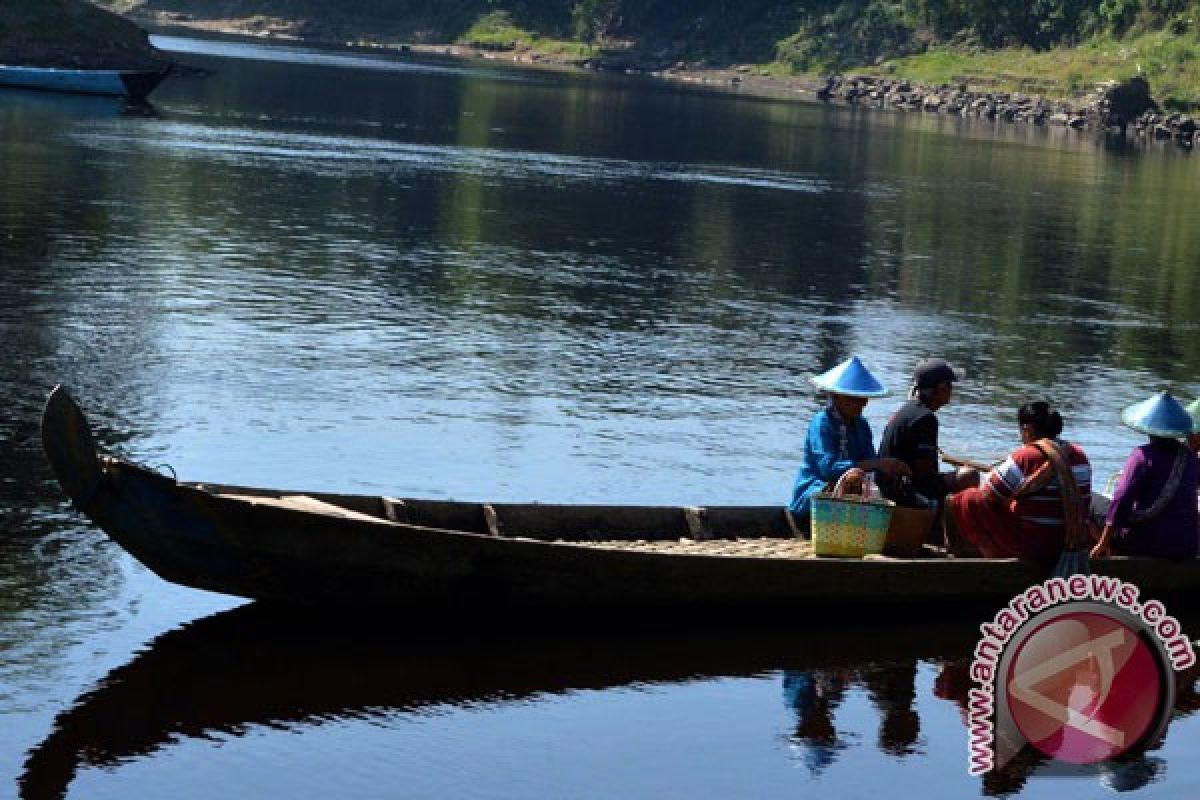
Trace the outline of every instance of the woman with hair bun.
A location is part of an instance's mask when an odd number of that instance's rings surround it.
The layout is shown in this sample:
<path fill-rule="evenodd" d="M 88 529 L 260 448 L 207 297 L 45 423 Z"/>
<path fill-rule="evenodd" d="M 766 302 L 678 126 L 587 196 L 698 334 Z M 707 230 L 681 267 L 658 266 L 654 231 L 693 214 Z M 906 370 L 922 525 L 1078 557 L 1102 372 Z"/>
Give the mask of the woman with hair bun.
<path fill-rule="evenodd" d="M 968 489 L 951 497 L 947 522 L 947 539 L 952 551 L 959 555 L 980 555 L 990 558 L 1022 558 L 1050 571 L 1068 544 L 1078 549 L 1081 540 L 1090 547 L 1086 531 L 1092 479 L 1090 463 L 1081 448 L 1060 438 L 1063 427 L 1062 416 L 1045 402 L 1039 401 L 1021 405 L 1016 414 L 1022 444 L 1004 462 L 989 472 L 979 488 Z"/>

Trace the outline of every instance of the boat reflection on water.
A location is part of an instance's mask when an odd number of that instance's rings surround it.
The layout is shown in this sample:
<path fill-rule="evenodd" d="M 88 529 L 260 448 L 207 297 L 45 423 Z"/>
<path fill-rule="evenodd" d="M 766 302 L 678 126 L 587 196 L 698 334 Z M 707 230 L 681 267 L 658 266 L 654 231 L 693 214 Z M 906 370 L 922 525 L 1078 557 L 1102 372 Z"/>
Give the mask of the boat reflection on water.
<path fill-rule="evenodd" d="M 0 112 L 9 112 L 27 115 L 31 114 L 76 119 L 89 119 L 126 116 L 139 117 L 158 117 L 159 113 L 156 107 L 147 100 L 136 100 L 126 97 L 51 92 L 2 86 L 0 90 Z"/>
<path fill-rule="evenodd" d="M 112 766 L 151 756 L 183 738 L 241 737 L 254 727 L 295 729 L 349 719 L 375 719 L 447 705 L 469 706 L 487 702 L 506 703 L 567 692 L 782 674 L 785 701 L 796 715 L 791 739 L 815 773 L 832 764 L 844 747 L 833 714 L 849 689 L 862 689 L 880 714 L 878 748 L 899 758 L 915 753 L 921 728 L 915 705 L 919 662 L 942 665 L 934 693 L 963 705 L 966 695 L 966 664 L 957 658 L 972 650 L 977 633 L 972 622 L 825 629 L 611 633 L 592 631 L 522 635 L 502 631 L 464 636 L 346 624 L 346 620 L 315 620 L 253 603 L 190 623 L 158 637 L 126 664 L 114 670 L 57 717 L 50 735 L 30 751 L 18 782 L 24 800 L 64 797 L 80 768 Z M 1003 777 L 987 776 L 985 794 L 1012 792 L 1040 762 L 1017 760 Z M 1131 780 L 1153 778 L 1159 766 L 1145 756 L 1129 765 Z M 1196 694 L 1180 691 L 1185 713 L 1197 707 Z"/>

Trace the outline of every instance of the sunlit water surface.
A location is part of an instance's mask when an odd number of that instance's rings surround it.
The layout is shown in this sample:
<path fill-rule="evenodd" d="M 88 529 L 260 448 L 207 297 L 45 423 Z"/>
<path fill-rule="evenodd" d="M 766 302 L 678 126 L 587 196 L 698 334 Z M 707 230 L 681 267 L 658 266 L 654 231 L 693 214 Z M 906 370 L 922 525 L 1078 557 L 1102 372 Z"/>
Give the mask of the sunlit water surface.
<path fill-rule="evenodd" d="M 961 659 L 971 652 L 971 625 L 837 632 L 801 616 L 779 636 L 675 635 L 520 642 L 406 637 L 392 632 L 312 633 L 235 608 L 237 601 L 168 585 L 146 572 L 61 501 L 36 439 L 41 401 L 56 381 L 73 386 L 108 449 L 196 480 L 465 499 L 678 504 L 782 503 L 787 497 L 808 420 L 820 404 L 805 377 L 856 352 L 899 394 L 916 359 L 940 354 L 967 370 L 953 404 L 940 413 L 945 448 L 989 459 L 1015 441 L 1014 407 L 1032 397 L 1056 402 L 1104 481 L 1138 438 L 1116 424 L 1119 408 L 1165 386 L 1191 398 L 1200 388 L 1200 313 L 1195 306 L 1200 243 L 1200 164 L 1173 149 L 1134 151 L 1065 133 L 792 104 L 633 80 L 231 43 L 162 38 L 211 77 L 172 76 L 142 110 L 95 98 L 0 92 L 0 306 L 4 533 L 0 539 L 0 796 L 141 797 L 787 797 L 819 792 L 838 797 L 1105 794 L 1120 788 L 1171 798 L 1200 792 L 1193 747 L 1200 723 L 1182 711 L 1163 745 L 1143 758 L 1065 785 L 1031 763 L 988 782 L 967 778 Z M 877 434 L 899 398 L 867 407 Z"/>

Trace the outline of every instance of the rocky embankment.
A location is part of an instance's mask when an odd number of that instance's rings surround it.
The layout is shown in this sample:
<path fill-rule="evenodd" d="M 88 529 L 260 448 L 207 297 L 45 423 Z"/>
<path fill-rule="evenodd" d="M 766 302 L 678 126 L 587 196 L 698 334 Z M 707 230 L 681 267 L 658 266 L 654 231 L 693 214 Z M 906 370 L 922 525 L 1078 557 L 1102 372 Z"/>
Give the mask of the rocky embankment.
<path fill-rule="evenodd" d="M 1186 114 L 1163 112 L 1151 95 L 1149 83 L 1139 76 L 1123 83 L 1110 82 L 1071 99 L 1050 99 L 1038 94 L 973 87 L 966 83 L 930 86 L 903 79 L 865 75 L 830 76 L 822 80 L 801 76 L 780 78 L 749 66 L 715 68 L 678 62 L 668 65 L 631 57 L 606 56 L 576 62 L 577 66 L 592 70 L 649 75 L 671 80 L 708 85 L 755 93 L 800 95 L 820 101 L 907 112 L 947 114 L 1013 123 L 1097 131 L 1144 141 L 1170 141 L 1187 148 L 1200 145 L 1200 121 Z M 543 59 L 516 56 L 513 61 L 535 62 Z"/>
<path fill-rule="evenodd" d="M 170 62 L 170 57 L 150 45 L 146 32 L 130 21 L 82 0 L 0 0 L 0 64 L 26 66 L 97 69 L 158 69 Z"/>
<path fill-rule="evenodd" d="M 1138 76 L 1126 82 L 1101 85 L 1091 93 L 1071 100 L 1050 100 L 1037 95 L 1015 92 L 973 89 L 966 84 L 925 86 L 901 79 L 873 76 L 830 76 L 815 94 L 822 101 L 909 112 L 936 113 L 1045 126 L 1059 126 L 1082 130 L 1092 130 L 1144 140 L 1171 141 L 1187 148 L 1200 144 L 1200 126 L 1194 118 L 1180 113 L 1163 113 L 1151 96 L 1149 84 Z"/>

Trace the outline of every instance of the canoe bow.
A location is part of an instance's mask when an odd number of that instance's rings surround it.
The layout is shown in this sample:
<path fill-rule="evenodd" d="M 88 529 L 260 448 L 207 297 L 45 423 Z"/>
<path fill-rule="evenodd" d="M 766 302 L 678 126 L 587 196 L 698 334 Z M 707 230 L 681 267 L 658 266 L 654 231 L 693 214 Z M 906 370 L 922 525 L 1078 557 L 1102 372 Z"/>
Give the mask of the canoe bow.
<path fill-rule="evenodd" d="M 56 477 L 76 508 L 85 513 L 104 483 L 104 476 L 93 435 L 87 419 L 64 385 L 59 384 L 51 391 L 43 411 L 41 432 L 43 447 Z"/>

